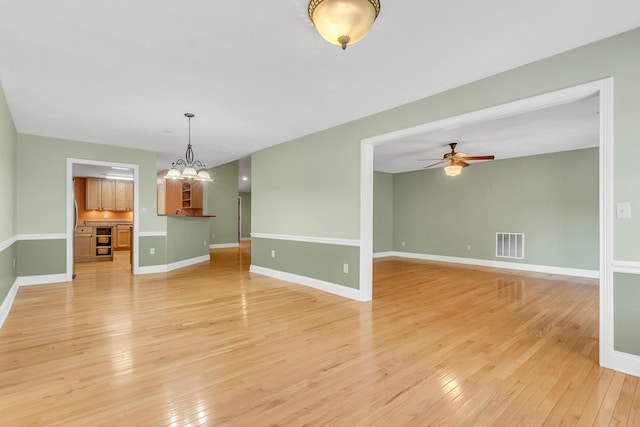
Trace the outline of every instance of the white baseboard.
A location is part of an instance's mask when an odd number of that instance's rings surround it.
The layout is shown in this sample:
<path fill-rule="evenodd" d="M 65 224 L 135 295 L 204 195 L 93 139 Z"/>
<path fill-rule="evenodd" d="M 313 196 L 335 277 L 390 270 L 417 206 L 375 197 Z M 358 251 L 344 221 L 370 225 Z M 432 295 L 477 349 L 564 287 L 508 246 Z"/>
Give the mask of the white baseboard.
<path fill-rule="evenodd" d="M 142 266 L 138 266 L 136 274 L 140 275 L 151 274 L 161 273 L 165 273 L 169 270 L 167 270 L 167 265 L 165 264 L 160 264 L 162 265 Z"/>
<path fill-rule="evenodd" d="M 258 266 L 252 265 L 250 267 L 250 272 L 297 284 L 309 287 L 343 297 L 359 301 L 361 300 L 360 294 L 359 290 L 336 284 L 304 276 L 280 271 Z"/>
<path fill-rule="evenodd" d="M 48 284 L 56 283 L 67 282 L 67 276 L 65 272 L 60 274 L 43 275 L 29 276 L 21 276 L 16 279 L 18 286 L 26 286 Z"/>
<path fill-rule="evenodd" d="M 146 274 L 165 273 L 181 268 L 200 263 L 210 261 L 210 254 L 201 256 L 185 260 L 178 261 L 173 263 L 167 264 L 148 266 L 144 266 L 138 267 L 137 274 L 141 275 Z"/>
<path fill-rule="evenodd" d="M 375 259 L 378 258 L 391 257 L 395 256 L 393 251 L 389 251 L 387 252 L 378 252 L 373 254 L 373 258 Z"/>
<path fill-rule="evenodd" d="M 61 274 L 44 275 L 32 276 L 27 276 L 17 277 L 14 282 L 9 291 L 0 305 L 0 328 L 2 327 L 10 311 L 19 287 L 24 286 L 38 285 L 56 283 L 66 282 L 66 274 Z"/>
<path fill-rule="evenodd" d="M 454 263 L 506 269 L 572 276 L 590 278 L 600 278 L 599 271 L 582 269 L 568 268 L 541 265 L 518 263 L 467 258 L 403 252 L 396 251 L 373 254 L 373 258 L 378 258 L 387 256 L 434 261 Z"/>
<path fill-rule="evenodd" d="M 240 241 L 250 241 L 251 239 L 251 237 L 244 237 L 240 238 Z"/>
<path fill-rule="evenodd" d="M 0 305 L 0 329 L 8 316 L 16 295 L 19 287 L 17 277 L 13 284 L 9 290 L 3 301 Z"/>
<path fill-rule="evenodd" d="M 640 356 L 637 356 L 626 353 L 614 351 L 610 358 L 611 362 L 612 369 L 620 372 L 638 377 L 640 377 Z"/>
<path fill-rule="evenodd" d="M 172 271 L 181 268 L 200 263 L 205 262 L 209 262 L 211 258 L 209 254 L 193 258 L 172 263 L 167 265 L 167 271 Z"/>
<path fill-rule="evenodd" d="M 237 248 L 239 247 L 239 243 L 225 243 L 221 244 L 210 244 L 209 247 L 210 249 L 229 248 Z"/>

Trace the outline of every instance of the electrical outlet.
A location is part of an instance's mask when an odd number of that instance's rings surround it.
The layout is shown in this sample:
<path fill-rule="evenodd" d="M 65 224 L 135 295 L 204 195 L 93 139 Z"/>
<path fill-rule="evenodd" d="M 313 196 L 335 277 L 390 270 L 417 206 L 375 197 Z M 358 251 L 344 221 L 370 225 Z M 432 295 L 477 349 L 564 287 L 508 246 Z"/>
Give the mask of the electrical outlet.
<path fill-rule="evenodd" d="M 471 251 L 471 245 L 469 244 L 467 244 L 466 249 L 467 251 Z"/>
<path fill-rule="evenodd" d="M 14 256 L 13 261 L 13 267 L 15 270 L 16 265 L 16 261 Z"/>
<path fill-rule="evenodd" d="M 401 243 L 401 247 L 402 245 L 404 248 L 405 244 L 405 241 L 402 241 Z"/>
<path fill-rule="evenodd" d="M 155 254 L 155 248 L 150 248 L 150 254 L 153 255 Z"/>
<path fill-rule="evenodd" d="M 348 274 L 349 270 L 349 265 L 345 263 L 344 265 L 343 263 L 343 273 Z"/>
<path fill-rule="evenodd" d="M 109 214 L 108 213 L 104 213 L 103 215 L 103 219 L 104 217 L 105 219 L 109 217 Z"/>
<path fill-rule="evenodd" d="M 271 257 L 274 258 L 276 257 L 276 253 L 275 250 L 272 250 L 271 253 Z"/>
<path fill-rule="evenodd" d="M 206 239 L 203 244 L 206 248 L 207 244 Z"/>

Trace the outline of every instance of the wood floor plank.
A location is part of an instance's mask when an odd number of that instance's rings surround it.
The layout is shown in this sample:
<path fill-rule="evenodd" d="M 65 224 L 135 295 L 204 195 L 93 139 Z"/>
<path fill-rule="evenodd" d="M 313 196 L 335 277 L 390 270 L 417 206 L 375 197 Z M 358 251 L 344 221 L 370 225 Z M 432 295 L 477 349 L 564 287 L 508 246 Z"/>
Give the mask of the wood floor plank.
<path fill-rule="evenodd" d="M 114 263 L 82 263 L 73 282 L 20 288 L 0 335 L 0 412 L 2 425 L 49 425 L 72 426 L 101 425 L 209 425 L 222 426 L 253 425 L 421 426 L 432 425 L 486 426 L 503 425 L 640 425 L 640 385 L 638 379 L 598 367 L 598 288 L 595 280 L 394 258 L 377 259 L 374 264 L 374 301 L 364 304 L 249 272 L 250 246 L 244 242 L 239 249 L 213 249 L 211 261 L 168 273 L 137 276 L 129 275 L 127 251 L 116 252 Z"/>

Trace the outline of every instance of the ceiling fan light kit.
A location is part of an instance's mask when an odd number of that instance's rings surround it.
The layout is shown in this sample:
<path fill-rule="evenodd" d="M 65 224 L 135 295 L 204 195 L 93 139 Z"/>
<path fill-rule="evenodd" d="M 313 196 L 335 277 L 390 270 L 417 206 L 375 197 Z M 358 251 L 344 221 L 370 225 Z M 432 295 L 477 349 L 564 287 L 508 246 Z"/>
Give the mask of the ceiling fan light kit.
<path fill-rule="evenodd" d="M 321 36 L 330 43 L 341 46 L 343 50 L 349 45 L 354 44 L 364 38 L 371 28 L 380 11 L 380 0 L 310 0 L 308 7 L 308 13 L 312 22 Z"/>
<path fill-rule="evenodd" d="M 456 141 L 448 144 L 451 148 L 451 152 L 444 154 L 443 158 L 439 162 L 426 166 L 425 169 L 444 163 L 449 162 L 449 165 L 444 167 L 444 171 L 447 176 L 457 176 L 461 174 L 463 168 L 464 168 L 470 165 L 465 161 L 482 160 L 494 160 L 495 156 L 491 155 L 479 156 L 470 156 L 466 153 L 462 152 L 456 152 L 455 148 L 457 145 Z"/>
<path fill-rule="evenodd" d="M 163 178 L 167 179 L 186 179 L 198 181 L 213 181 L 208 172 L 205 165 L 198 160 L 194 160 L 194 156 L 190 139 L 190 121 L 195 115 L 191 113 L 186 113 L 184 114 L 188 119 L 189 127 L 188 136 L 189 134 L 188 144 L 185 156 L 185 159 L 180 159 L 172 163 L 171 167 Z M 177 166 L 185 166 L 181 173 Z"/>

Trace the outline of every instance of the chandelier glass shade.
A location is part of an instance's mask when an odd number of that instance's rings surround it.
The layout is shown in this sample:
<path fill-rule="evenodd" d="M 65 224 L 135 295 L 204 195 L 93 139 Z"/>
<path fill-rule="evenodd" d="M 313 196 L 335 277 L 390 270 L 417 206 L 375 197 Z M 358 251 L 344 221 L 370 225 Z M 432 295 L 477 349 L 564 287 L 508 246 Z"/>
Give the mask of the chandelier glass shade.
<path fill-rule="evenodd" d="M 199 181 L 212 181 L 212 179 L 206 168 L 205 164 L 197 160 L 194 160 L 194 156 L 192 146 L 190 140 L 190 121 L 195 115 L 191 113 L 185 113 L 184 115 L 188 118 L 189 124 L 189 135 L 188 144 L 185 156 L 185 159 L 180 159 L 172 163 L 171 167 L 163 178 L 168 179 L 187 179 Z M 182 172 L 178 169 L 178 165 L 184 167 Z"/>
<path fill-rule="evenodd" d="M 333 44 L 340 45 L 344 49 L 349 45 L 356 43 L 365 37 L 371 28 L 380 11 L 380 0 L 310 0 L 308 8 L 308 13 L 311 20 L 319 33 L 324 39 Z"/>

